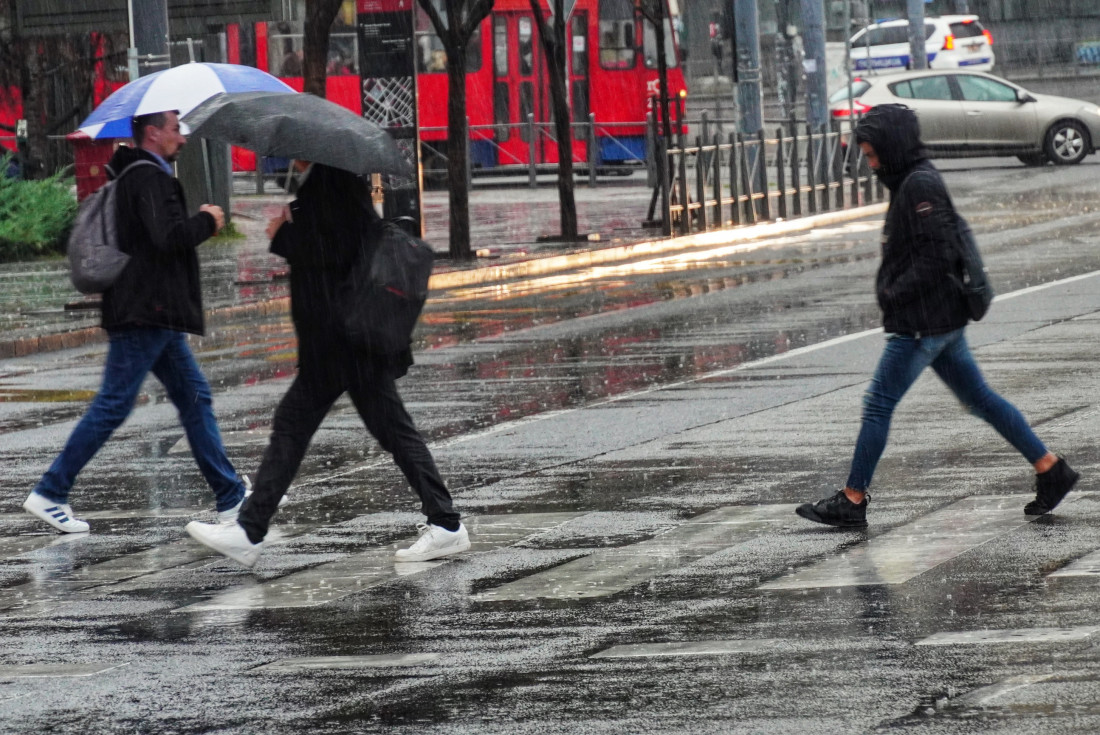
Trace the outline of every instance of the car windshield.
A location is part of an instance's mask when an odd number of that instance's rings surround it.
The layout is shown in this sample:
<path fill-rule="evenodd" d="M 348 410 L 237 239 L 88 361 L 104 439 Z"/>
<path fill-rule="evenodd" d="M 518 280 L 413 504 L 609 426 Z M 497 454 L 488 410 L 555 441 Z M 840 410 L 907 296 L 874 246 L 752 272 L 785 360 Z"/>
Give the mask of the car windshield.
<path fill-rule="evenodd" d="M 871 86 L 870 82 L 860 79 L 855 79 L 852 83 L 852 97 L 857 97 L 867 91 Z M 848 87 L 846 85 L 831 95 L 828 99 L 829 104 L 836 103 L 844 101 L 848 99 Z"/>
<path fill-rule="evenodd" d="M 984 29 L 977 21 L 964 21 L 950 24 L 951 33 L 958 39 L 967 38 L 982 37 Z"/>
<path fill-rule="evenodd" d="M 905 44 L 909 43 L 908 28 L 908 23 L 901 25 L 872 27 L 858 33 L 851 40 L 851 44 L 858 47 L 891 45 L 896 44 Z M 934 24 L 925 23 L 925 40 L 929 39 L 935 31 Z"/>

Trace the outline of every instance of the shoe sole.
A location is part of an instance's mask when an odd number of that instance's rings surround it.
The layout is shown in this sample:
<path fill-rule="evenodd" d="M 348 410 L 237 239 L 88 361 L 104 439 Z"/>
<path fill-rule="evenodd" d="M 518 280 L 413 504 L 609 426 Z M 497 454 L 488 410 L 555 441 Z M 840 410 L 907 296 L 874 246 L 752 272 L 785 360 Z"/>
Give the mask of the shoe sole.
<path fill-rule="evenodd" d="M 467 551 L 471 548 L 471 543 L 467 541 L 462 544 L 442 549 L 438 549 L 429 553 L 405 556 L 395 556 L 395 560 L 399 562 L 418 562 L 427 561 Z"/>
<path fill-rule="evenodd" d="M 1057 498 L 1052 505 L 1048 507 L 1042 503 L 1037 499 L 1027 504 L 1024 509 L 1025 515 L 1034 516 L 1040 516 L 1052 512 L 1064 499 L 1074 487 L 1079 479 L 1080 475 L 1075 472 L 1075 476 L 1063 494 Z"/>
<path fill-rule="evenodd" d="M 821 524 L 839 528 L 843 528 L 862 529 L 867 527 L 867 521 L 860 522 L 838 521 L 826 519 L 817 514 L 811 507 L 801 506 L 795 509 L 796 514 L 805 519 Z"/>
<path fill-rule="evenodd" d="M 190 522 L 185 528 L 185 530 L 191 538 L 211 550 L 226 557 L 249 569 L 253 568 L 259 559 L 259 555 L 250 559 L 239 554 L 217 548 L 211 545 L 201 534 L 197 529 L 192 529 Z"/>
<path fill-rule="evenodd" d="M 51 516 L 42 511 L 29 507 L 25 503 L 22 508 L 30 515 L 48 524 L 56 530 L 68 534 L 85 533 L 89 532 L 90 528 L 87 523 L 75 518 L 71 521 L 83 523 L 84 528 L 77 529 L 67 528 Z"/>

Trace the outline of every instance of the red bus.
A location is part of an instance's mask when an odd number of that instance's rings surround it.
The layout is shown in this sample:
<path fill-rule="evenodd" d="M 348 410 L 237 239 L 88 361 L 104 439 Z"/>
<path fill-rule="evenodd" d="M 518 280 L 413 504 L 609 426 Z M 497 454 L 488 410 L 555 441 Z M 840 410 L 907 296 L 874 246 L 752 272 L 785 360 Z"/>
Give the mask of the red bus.
<path fill-rule="evenodd" d="M 548 75 L 529 0 L 496 0 L 493 10 L 470 42 L 466 75 L 471 167 L 484 171 L 529 166 L 533 150 L 536 164 L 556 164 L 559 154 L 553 137 Z M 577 0 L 569 22 L 568 65 L 569 94 L 574 123 L 588 123 L 590 112 L 594 117 L 598 167 L 627 170 L 645 160 L 645 122 L 652 95 L 658 94 L 658 52 L 654 29 L 636 13 L 633 0 Z M 446 55 L 426 13 L 417 5 L 415 32 L 419 128 L 425 170 L 441 170 L 448 146 Z M 263 68 L 301 91 L 302 22 L 270 22 L 226 27 L 228 61 Z M 358 113 L 362 112 L 354 1 L 345 1 L 331 32 L 326 97 Z M 665 34 L 670 99 L 687 95 L 671 22 L 666 19 Z M 585 129 L 574 127 L 573 160 L 589 161 Z M 254 170 L 254 158 L 245 152 L 234 152 L 234 165 L 243 170 Z M 443 0 L 434 0 L 444 18 Z M 535 128 L 526 124 L 530 114 Z"/>

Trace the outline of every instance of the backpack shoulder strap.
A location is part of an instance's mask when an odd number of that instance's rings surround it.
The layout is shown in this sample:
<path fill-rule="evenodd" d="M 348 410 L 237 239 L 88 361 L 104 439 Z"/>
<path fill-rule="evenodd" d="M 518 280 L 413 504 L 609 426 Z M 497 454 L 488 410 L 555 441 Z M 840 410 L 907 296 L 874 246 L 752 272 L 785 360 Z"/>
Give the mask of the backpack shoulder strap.
<path fill-rule="evenodd" d="M 119 172 L 117 173 L 111 168 L 109 164 L 105 167 L 110 173 L 114 174 L 114 181 L 118 181 L 129 172 L 138 167 L 143 165 L 152 166 L 158 169 L 162 168 L 155 162 L 143 159 L 139 159 L 128 164 Z"/>

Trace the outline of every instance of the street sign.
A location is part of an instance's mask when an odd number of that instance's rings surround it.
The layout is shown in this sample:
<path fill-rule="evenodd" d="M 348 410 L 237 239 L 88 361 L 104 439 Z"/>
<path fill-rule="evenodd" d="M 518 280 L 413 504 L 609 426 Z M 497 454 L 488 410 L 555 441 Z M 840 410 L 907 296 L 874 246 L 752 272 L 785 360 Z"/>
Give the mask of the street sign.
<path fill-rule="evenodd" d="M 58 0 L 15 0 L 15 20 L 18 31 L 25 35 L 55 35 L 93 31 L 110 32 L 128 30 L 128 0 L 81 0 L 77 2 L 66 2 Z M 176 36 L 191 35 L 200 36 L 209 32 L 209 27 L 242 22 L 285 19 L 283 12 L 285 3 L 276 0 L 167 0 L 171 35 Z"/>

